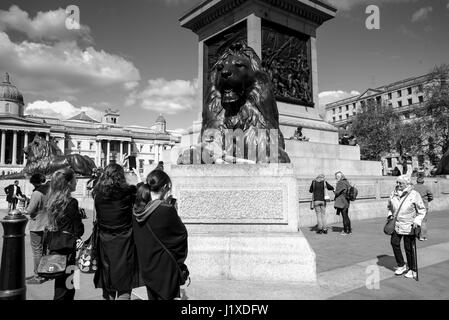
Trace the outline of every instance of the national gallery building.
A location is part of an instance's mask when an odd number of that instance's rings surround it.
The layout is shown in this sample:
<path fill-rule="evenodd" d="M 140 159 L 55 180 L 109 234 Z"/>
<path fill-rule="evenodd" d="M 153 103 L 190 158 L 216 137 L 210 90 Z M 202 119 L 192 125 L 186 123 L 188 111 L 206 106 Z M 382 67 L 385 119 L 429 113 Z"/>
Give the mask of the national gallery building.
<path fill-rule="evenodd" d="M 55 118 L 29 115 L 24 115 L 24 98 L 17 88 L 12 84 L 7 73 L 0 85 L 0 128 L 1 134 L 0 175 L 21 171 L 25 164 L 26 160 L 23 148 L 31 142 L 35 135 L 40 135 L 48 140 L 53 139 L 64 154 L 78 153 L 89 157 L 96 163 L 97 167 L 103 167 L 113 160 L 120 161 L 126 155 L 136 156 L 136 165 L 140 172 L 146 172 L 154 167 L 161 158 L 163 150 L 171 149 L 176 143 L 180 142 L 180 137 L 171 132 L 166 130 L 166 120 L 160 115 L 152 127 L 130 126 L 119 125 L 119 110 L 106 109 L 100 122 L 83 112 L 67 120 Z"/>

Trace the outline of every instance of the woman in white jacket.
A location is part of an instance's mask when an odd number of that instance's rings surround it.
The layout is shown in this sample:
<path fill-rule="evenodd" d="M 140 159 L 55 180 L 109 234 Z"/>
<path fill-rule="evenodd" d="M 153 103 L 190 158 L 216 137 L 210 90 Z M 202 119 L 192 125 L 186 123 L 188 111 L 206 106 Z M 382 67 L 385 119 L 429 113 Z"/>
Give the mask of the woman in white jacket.
<path fill-rule="evenodd" d="M 401 275 L 407 271 L 404 277 L 411 278 L 416 278 L 416 269 L 414 251 L 412 246 L 415 235 L 413 229 L 417 226 L 421 226 L 422 221 L 426 213 L 425 206 L 419 193 L 413 190 L 410 177 L 403 175 L 397 178 L 395 190 L 391 193 L 388 205 L 388 219 L 392 219 L 397 215 L 395 226 L 395 230 L 391 236 L 391 243 L 396 261 L 398 265 L 395 272 L 396 275 Z M 404 245 L 407 261 L 407 265 L 405 264 L 401 250 L 400 243 L 402 238 L 404 238 Z"/>

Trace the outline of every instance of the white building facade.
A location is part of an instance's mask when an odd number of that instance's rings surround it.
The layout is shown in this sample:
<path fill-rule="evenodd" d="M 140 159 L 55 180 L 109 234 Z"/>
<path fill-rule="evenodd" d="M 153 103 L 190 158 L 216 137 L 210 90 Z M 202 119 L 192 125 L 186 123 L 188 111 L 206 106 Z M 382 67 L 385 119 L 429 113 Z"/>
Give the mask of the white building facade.
<path fill-rule="evenodd" d="M 360 95 L 354 96 L 327 104 L 325 108 L 325 120 L 338 128 L 342 132 L 348 130 L 351 124 L 351 120 L 354 115 L 362 110 L 367 106 L 373 106 L 381 104 L 391 106 L 400 116 L 403 121 L 411 121 L 416 118 L 416 110 L 425 106 L 425 88 L 433 83 L 433 78 L 431 74 L 409 78 L 379 87 L 368 89 Z M 382 158 L 385 175 L 390 174 L 396 166 L 402 172 L 404 159 L 401 159 L 397 152 L 393 151 Z M 431 165 L 424 155 L 415 155 L 407 163 L 408 170 L 412 170 L 416 169 L 423 170 L 423 168 Z"/>
<path fill-rule="evenodd" d="M 126 126 L 119 123 L 120 114 L 118 110 L 106 109 L 103 118 L 99 122 L 83 112 L 67 120 L 48 117 L 29 115 L 24 115 L 24 101 L 22 95 L 6 74 L 3 81 L 0 85 L 0 174 L 6 174 L 21 171 L 26 163 L 25 155 L 23 149 L 33 140 L 35 135 L 39 135 L 48 140 L 53 139 L 64 154 L 78 153 L 89 157 L 96 163 L 97 167 L 104 167 L 112 161 L 121 162 L 127 156 L 136 156 L 136 165 L 140 172 L 145 173 L 154 168 L 161 159 L 163 150 L 171 149 L 175 144 L 180 142 L 180 137 L 166 131 L 166 122 L 161 114 L 152 127 Z"/>

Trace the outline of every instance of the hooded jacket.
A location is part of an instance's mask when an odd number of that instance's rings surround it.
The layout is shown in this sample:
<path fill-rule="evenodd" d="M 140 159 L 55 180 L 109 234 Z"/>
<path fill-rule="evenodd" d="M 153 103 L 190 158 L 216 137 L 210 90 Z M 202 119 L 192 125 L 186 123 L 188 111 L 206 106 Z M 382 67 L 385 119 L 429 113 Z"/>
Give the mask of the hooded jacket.
<path fill-rule="evenodd" d="M 187 230 L 177 213 L 175 207 L 160 200 L 152 200 L 145 207 L 138 209 L 135 208 L 133 214 L 133 225 L 134 235 L 137 251 L 140 270 L 144 283 L 160 296 L 163 300 L 171 300 L 179 296 L 180 286 L 180 274 L 179 269 L 175 262 L 155 238 L 148 228 L 149 225 L 154 233 L 173 255 L 179 265 L 183 264 L 187 256 L 188 249 L 187 236 Z"/>
<path fill-rule="evenodd" d="M 30 215 L 29 230 L 33 232 L 38 232 L 43 231 L 48 224 L 48 215 L 45 209 L 45 205 L 47 201 L 49 188 L 49 182 L 48 182 L 34 189 L 31 195 L 30 202 L 25 212 Z"/>
<path fill-rule="evenodd" d="M 426 213 L 426 209 L 420 194 L 410 186 L 401 192 L 397 188 L 391 193 L 388 205 L 388 217 L 397 213 L 395 228 L 396 233 L 404 235 L 408 235 L 411 234 L 412 228 L 412 224 L 414 223 L 420 226 Z"/>
<path fill-rule="evenodd" d="M 347 179 L 343 177 L 343 178 L 338 181 L 336 187 L 334 208 L 339 209 L 344 209 L 349 208 L 349 201 L 346 196 L 348 191 L 350 187 L 350 185 Z"/>

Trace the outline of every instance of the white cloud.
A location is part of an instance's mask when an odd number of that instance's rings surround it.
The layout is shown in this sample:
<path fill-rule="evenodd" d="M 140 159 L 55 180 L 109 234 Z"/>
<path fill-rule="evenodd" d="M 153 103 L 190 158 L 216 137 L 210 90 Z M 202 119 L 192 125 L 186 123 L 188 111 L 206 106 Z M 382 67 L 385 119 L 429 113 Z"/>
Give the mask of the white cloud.
<path fill-rule="evenodd" d="M 360 6 L 367 6 L 372 4 L 379 5 L 383 3 L 390 3 L 411 2 L 415 2 L 418 0 L 378 0 L 374 2 L 373 0 L 325 0 L 325 2 L 327 2 L 338 9 L 343 11 L 347 11 L 352 9 L 353 7 Z"/>
<path fill-rule="evenodd" d="M 118 86 L 125 90 L 129 90 L 136 86 L 136 82 L 140 80 L 140 75 L 138 70 L 132 63 L 119 56 L 89 47 L 85 49 L 80 48 L 75 41 L 67 42 L 59 42 L 52 45 L 26 41 L 19 43 L 12 42 L 6 33 L 0 31 L 0 70 L 5 70 L 16 76 L 22 77 L 25 84 L 21 89 L 31 93 L 48 93 L 53 97 L 80 94 L 84 89 L 101 88 L 109 86 Z"/>
<path fill-rule="evenodd" d="M 412 17 L 411 21 L 414 22 L 422 21 L 427 19 L 429 15 L 433 10 L 433 9 L 430 5 L 429 7 L 425 7 L 420 9 L 413 14 Z"/>
<path fill-rule="evenodd" d="M 337 91 L 324 91 L 319 93 L 319 106 L 323 106 L 327 104 L 353 96 L 360 95 L 360 92 L 353 90 L 349 92 L 340 90 L 335 90 Z"/>
<path fill-rule="evenodd" d="M 67 16 L 65 9 L 60 8 L 56 10 L 44 12 L 38 12 L 34 18 L 30 18 L 28 13 L 22 10 L 16 5 L 12 5 L 8 11 L 0 10 L 0 31 L 15 30 L 23 33 L 27 35 L 29 39 L 38 41 L 47 40 L 54 41 L 83 40 L 89 43 L 94 42 L 90 34 L 90 28 L 85 25 L 80 25 L 80 30 L 70 30 L 66 28 L 65 23 Z"/>
<path fill-rule="evenodd" d="M 67 119 L 76 115 L 83 111 L 88 115 L 94 119 L 100 121 L 102 116 L 102 112 L 96 109 L 89 107 L 77 107 L 66 101 L 59 101 L 49 102 L 45 100 L 38 100 L 27 104 L 25 111 L 25 114 L 29 115 L 33 115 L 53 117 L 63 119 Z"/>
<path fill-rule="evenodd" d="M 147 86 L 143 90 L 139 91 L 135 90 L 129 96 L 126 102 L 126 106 L 136 105 L 145 109 L 166 114 L 174 114 L 199 107 L 198 102 L 198 84 L 197 80 L 190 81 L 182 80 L 167 80 L 161 78 L 148 80 Z"/>

